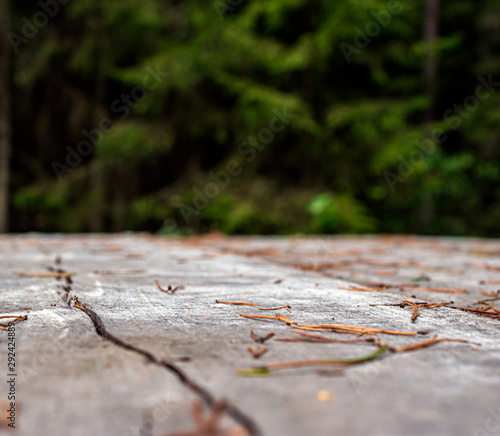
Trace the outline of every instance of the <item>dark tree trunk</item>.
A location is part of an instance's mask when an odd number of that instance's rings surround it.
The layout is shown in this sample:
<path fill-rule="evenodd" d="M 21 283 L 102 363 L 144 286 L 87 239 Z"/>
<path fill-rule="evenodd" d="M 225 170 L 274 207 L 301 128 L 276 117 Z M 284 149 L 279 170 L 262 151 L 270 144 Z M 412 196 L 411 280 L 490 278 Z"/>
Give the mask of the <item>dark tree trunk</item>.
<path fill-rule="evenodd" d="M 10 58 L 11 48 L 7 37 L 10 27 L 9 16 L 10 18 L 9 3 L 10 0 L 0 0 L 0 233 L 4 233 L 8 231 L 8 223 L 9 183 L 10 135 Z"/>
<path fill-rule="evenodd" d="M 439 0 L 427 0 L 426 8 L 425 21 L 424 37 L 428 50 L 425 62 L 424 75 L 425 89 L 429 99 L 429 104 L 425 116 L 425 122 L 431 122 L 434 118 L 434 113 L 433 108 L 436 95 L 437 54 L 437 51 L 435 47 L 439 24 Z"/>
<path fill-rule="evenodd" d="M 424 120 L 427 125 L 435 119 L 434 106 L 436 99 L 436 89 L 437 69 L 438 55 L 435 44 L 438 35 L 439 19 L 439 0 L 427 0 L 426 7 L 424 30 L 424 39 L 427 46 L 427 54 L 425 59 L 424 74 L 424 83 L 426 95 L 428 96 L 429 102 L 428 106 L 425 112 L 425 119 Z M 431 226 L 435 216 L 435 211 L 434 196 L 428 192 L 422 200 L 420 206 L 420 231 L 427 233 L 431 230 Z"/>

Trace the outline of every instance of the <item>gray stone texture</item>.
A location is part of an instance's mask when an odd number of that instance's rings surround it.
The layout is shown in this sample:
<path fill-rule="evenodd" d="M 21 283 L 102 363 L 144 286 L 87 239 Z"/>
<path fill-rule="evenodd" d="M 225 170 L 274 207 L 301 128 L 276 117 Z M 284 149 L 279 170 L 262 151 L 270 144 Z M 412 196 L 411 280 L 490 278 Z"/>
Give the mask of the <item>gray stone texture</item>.
<path fill-rule="evenodd" d="M 30 435 L 105 435 L 109 436 L 162 435 L 195 428 L 190 408 L 195 395 L 167 370 L 145 362 L 144 358 L 98 336 L 88 315 L 64 302 L 63 280 L 19 276 L 17 272 L 45 274 L 58 256 L 62 262 L 56 266 L 74 274 L 71 294 L 100 315 L 109 333 L 164 360 L 189 356 L 191 361 L 178 363 L 186 374 L 218 398 L 226 398 L 255 421 L 264 435 L 438 435 L 479 436 L 500 434 L 500 320 L 448 308 L 421 309 L 415 324 L 411 322 L 411 307 L 369 306 L 378 303 L 454 301 L 455 306 L 468 307 L 500 288 L 500 240 L 403 236 L 324 237 L 224 237 L 219 235 L 179 238 L 134 234 L 108 235 L 27 235 L 0 236 L 0 315 L 28 315 L 28 320 L 16 323 L 17 411 L 16 431 L 2 426 L 1 434 Z M 284 322 L 241 318 L 239 314 L 273 315 L 276 311 L 300 324 L 340 324 L 403 331 L 430 331 L 427 336 L 376 336 L 393 347 L 413 344 L 434 336 L 469 340 L 469 343 L 444 342 L 408 353 L 387 353 L 375 360 L 351 367 L 314 367 L 279 370 L 267 377 L 251 378 L 238 376 L 235 370 L 278 361 L 357 357 L 369 354 L 377 348 L 370 343 L 330 344 L 275 341 L 279 337 L 297 337 Z M 393 287 L 371 293 L 343 289 L 361 282 L 379 282 L 468 291 L 462 294 Z M 0 330 L 1 406 L 6 406 L 7 332 Z M 268 351 L 256 361 L 247 350 L 248 346 L 260 347 L 250 338 L 250 327 L 261 337 L 273 331 L 277 335 L 267 342 Z M 216 304 L 214 300 L 254 302 L 260 306 L 237 306 Z M 185 285 L 174 294 L 159 292 L 155 280 L 163 287 Z M 282 310 L 264 312 L 257 309 L 291 305 L 292 314 Z M 222 429 L 238 425 L 225 416 L 220 424 Z M 354 336 L 332 333 L 318 333 L 327 337 L 347 339 Z M 145 423 L 155 424 L 149 434 Z"/>

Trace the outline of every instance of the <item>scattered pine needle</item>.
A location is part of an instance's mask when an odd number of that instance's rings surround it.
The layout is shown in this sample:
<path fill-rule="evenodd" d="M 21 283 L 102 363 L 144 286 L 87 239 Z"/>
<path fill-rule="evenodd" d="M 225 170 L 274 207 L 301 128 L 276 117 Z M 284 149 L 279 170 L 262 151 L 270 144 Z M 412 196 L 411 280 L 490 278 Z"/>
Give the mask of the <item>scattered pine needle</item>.
<path fill-rule="evenodd" d="M 256 342 L 262 344 L 274 336 L 276 334 L 273 332 L 268 334 L 264 337 L 260 337 L 256 336 L 252 328 L 250 328 L 250 331 L 252 339 Z"/>
<path fill-rule="evenodd" d="M 404 302 L 393 304 L 370 304 L 370 306 L 398 306 L 402 308 L 406 306 L 411 306 L 413 310 L 411 321 L 414 323 L 419 314 L 419 309 L 423 307 L 426 308 L 447 307 L 451 304 L 453 304 L 453 301 L 447 302 L 425 303 L 415 303 L 408 300 L 402 301 Z"/>
<path fill-rule="evenodd" d="M 241 376 L 268 376 L 273 371 L 284 369 L 317 366 L 336 366 L 340 365 L 345 366 L 354 365 L 375 359 L 389 350 L 389 346 L 382 346 L 372 353 L 368 355 L 356 358 L 342 359 L 322 359 L 314 360 L 292 361 L 278 362 L 259 367 L 246 370 L 242 369 L 238 370 L 237 374 Z"/>
<path fill-rule="evenodd" d="M 459 307 L 453 306 L 449 306 L 450 308 L 468 312 L 472 313 L 486 317 L 496 319 L 500 319 L 500 311 L 492 306 L 488 305 L 488 309 L 474 309 Z"/>
<path fill-rule="evenodd" d="M 403 308 L 408 305 L 412 307 L 413 311 L 411 319 L 412 322 L 416 322 L 415 321 L 418 316 L 419 312 L 419 306 L 418 306 L 414 303 L 408 300 L 401 302 L 401 307 Z"/>
<path fill-rule="evenodd" d="M 285 305 L 287 306 L 283 306 L 272 308 L 261 308 L 258 310 L 265 311 L 276 310 L 283 309 L 287 309 L 290 314 L 291 312 L 291 306 L 289 305 Z"/>
<path fill-rule="evenodd" d="M 289 361 L 272 363 L 267 365 L 246 370 L 242 369 L 238 370 L 237 374 L 241 376 L 268 376 L 273 371 L 284 369 L 315 366 L 334 366 L 339 365 L 348 366 L 363 363 L 375 359 L 387 351 L 398 353 L 408 352 L 428 347 L 441 342 L 451 342 L 468 343 L 469 341 L 460 339 L 444 338 L 438 338 L 436 334 L 433 338 L 419 343 L 403 347 L 392 347 L 377 340 L 373 341 L 379 348 L 371 354 L 357 358 L 345 359 L 324 359 L 296 361 Z"/>
<path fill-rule="evenodd" d="M 437 288 L 433 287 L 424 287 L 416 285 L 405 285 L 401 287 L 404 290 L 411 290 L 424 291 L 441 293 L 458 294 L 465 294 L 469 293 L 467 290 L 459 289 Z"/>
<path fill-rule="evenodd" d="M 238 302 L 231 302 L 216 300 L 216 303 L 223 304 L 231 305 L 246 306 L 257 306 L 260 305 L 256 303 Z"/>
<path fill-rule="evenodd" d="M 247 347 L 247 349 L 252 355 L 254 359 L 257 359 L 261 357 L 267 350 L 267 345 L 265 344 L 263 344 L 260 348 L 259 350 L 255 350 L 255 348 L 251 346 Z"/>
<path fill-rule="evenodd" d="M 294 330 L 291 332 L 305 337 L 303 338 L 277 338 L 276 341 L 289 342 L 298 342 L 321 343 L 344 343 L 367 342 L 374 342 L 374 338 L 368 337 L 370 338 L 346 339 L 348 340 L 334 338 L 330 338 L 319 335 L 304 332 L 296 330 Z"/>
<path fill-rule="evenodd" d="M 353 291 L 366 292 L 373 292 L 382 290 L 386 289 L 386 287 L 370 288 L 362 288 L 350 285 L 349 287 L 345 287 L 339 286 L 338 289 Z"/>
<path fill-rule="evenodd" d="M 123 270 L 119 271 L 105 270 L 98 270 L 94 272 L 96 273 L 94 274 L 103 275 L 137 275 L 142 274 L 146 272 L 145 270 Z"/>
<path fill-rule="evenodd" d="M 8 331 L 9 324 L 14 324 L 24 320 L 28 320 L 28 316 L 26 315 L 14 316 L 16 315 L 2 315 L 4 316 L 0 316 L 0 319 L 13 318 L 13 320 L 6 323 L 0 323 L 0 330 L 4 331 Z"/>
<path fill-rule="evenodd" d="M 174 288 L 170 287 L 172 286 L 170 284 L 167 289 L 162 288 L 159 284 L 159 282 L 155 280 L 155 283 L 158 289 L 163 292 L 168 293 L 174 294 L 177 290 L 181 290 L 186 288 L 183 286 L 177 286 Z"/>
<path fill-rule="evenodd" d="M 464 294 L 469 293 L 467 290 L 459 289 L 438 288 L 432 287 L 425 287 L 414 284 L 395 284 L 379 282 L 359 282 L 357 283 L 363 286 L 378 288 L 384 287 L 387 288 L 399 288 L 405 290 L 412 290 L 433 292 L 442 293 L 460 294 Z"/>
<path fill-rule="evenodd" d="M 378 270 L 373 272 L 375 273 L 373 274 L 380 276 L 393 276 L 397 274 L 398 270 Z"/>
<path fill-rule="evenodd" d="M 500 297 L 500 290 L 489 292 L 487 292 L 483 290 L 482 289 L 481 293 L 486 296 L 489 297 Z M 500 285 L 500 280 L 496 281 L 494 282 L 498 282 Z"/>
<path fill-rule="evenodd" d="M 76 276 L 76 273 L 60 273 L 56 272 L 46 273 L 32 273 L 19 272 L 16 274 L 20 277 L 39 278 L 64 278 L 74 276 Z"/>
<path fill-rule="evenodd" d="M 246 318 L 263 319 L 269 319 L 282 321 L 294 328 L 305 330 L 326 331 L 342 333 L 357 334 L 359 335 L 364 334 L 370 334 L 381 333 L 395 335 L 409 335 L 426 334 L 429 332 L 404 332 L 381 329 L 367 328 L 363 327 L 331 324 L 317 324 L 307 325 L 309 324 L 300 325 L 295 323 L 287 317 L 276 313 L 275 316 L 238 314 L 241 316 Z"/>
<path fill-rule="evenodd" d="M 485 263 L 476 263 L 471 266 L 478 268 L 494 271 L 500 271 L 500 266 L 487 264 Z"/>
<path fill-rule="evenodd" d="M 434 337 L 428 340 L 420 342 L 419 343 L 403 347 L 390 347 L 390 351 L 397 353 L 407 352 L 412 351 L 430 346 L 437 343 L 444 342 L 453 342 L 468 343 L 468 341 L 460 339 L 442 338 L 438 339 L 436 334 Z"/>

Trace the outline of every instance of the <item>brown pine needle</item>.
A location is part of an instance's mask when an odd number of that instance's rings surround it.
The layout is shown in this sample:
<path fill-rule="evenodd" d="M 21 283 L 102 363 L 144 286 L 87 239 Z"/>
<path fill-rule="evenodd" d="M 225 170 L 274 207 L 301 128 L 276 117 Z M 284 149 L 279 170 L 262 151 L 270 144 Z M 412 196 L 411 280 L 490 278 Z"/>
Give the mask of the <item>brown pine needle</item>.
<path fill-rule="evenodd" d="M 247 349 L 252 355 L 254 359 L 257 359 L 261 357 L 267 350 L 267 345 L 265 344 L 263 344 L 258 351 L 253 347 L 251 346 L 247 347 Z"/>
<path fill-rule="evenodd" d="M 252 339 L 256 342 L 261 344 L 273 337 L 276 334 L 273 332 L 268 334 L 264 337 L 257 337 L 253 331 L 252 327 L 251 329 L 250 327 L 250 331 Z"/>
<path fill-rule="evenodd" d="M 326 324 L 300 325 L 295 323 L 287 317 L 276 313 L 275 316 L 240 314 L 239 315 L 246 318 L 265 319 L 276 319 L 285 322 L 290 326 L 294 328 L 305 330 L 330 331 L 333 332 L 357 334 L 370 334 L 381 333 L 395 335 L 409 335 L 426 334 L 429 332 L 404 332 L 381 329 L 368 328 L 362 327 L 331 324 Z"/>
<path fill-rule="evenodd" d="M 499 296 L 500 294 L 500 290 L 498 290 L 496 291 L 488 292 L 484 291 L 480 291 L 484 294 L 483 295 L 491 297 Z M 480 283 L 481 285 L 486 284 L 500 284 L 500 280 L 483 280 L 485 281 L 480 281 Z"/>
<path fill-rule="evenodd" d="M 397 274 L 398 270 L 378 270 L 373 272 L 379 276 L 393 276 Z"/>
<path fill-rule="evenodd" d="M 492 265 L 484 263 L 476 263 L 471 266 L 478 268 L 494 271 L 500 271 L 500 266 Z"/>
<path fill-rule="evenodd" d="M 363 336 L 367 335 L 369 336 L 373 335 L 371 333 L 363 332 L 350 331 L 340 330 L 336 330 L 329 328 L 323 328 L 307 327 L 294 324 L 291 325 L 291 327 L 302 330 L 306 331 L 319 332 L 324 332 L 335 333 L 352 335 Z"/>
<path fill-rule="evenodd" d="M 299 342 L 322 343 L 343 343 L 366 342 L 372 342 L 375 340 L 372 338 L 350 339 L 345 340 L 343 339 L 330 338 L 318 335 L 302 332 L 297 330 L 293 330 L 292 333 L 293 333 L 306 337 L 304 338 L 277 338 L 276 341 L 291 342 Z"/>
<path fill-rule="evenodd" d="M 77 275 L 75 274 L 77 273 L 60 273 L 56 272 L 46 273 L 32 273 L 19 272 L 16 274 L 20 277 L 39 278 L 64 278 Z"/>
<path fill-rule="evenodd" d="M 436 334 L 433 338 L 422 342 L 404 347 L 390 347 L 390 351 L 397 353 L 412 351 L 430 346 L 431 345 L 441 342 L 453 342 L 468 343 L 468 341 L 460 339 L 442 338 L 438 339 Z"/>
<path fill-rule="evenodd" d="M 371 354 L 359 358 L 343 359 L 327 359 L 313 360 L 293 361 L 272 363 L 261 367 L 255 367 L 249 370 L 239 370 L 237 374 L 244 376 L 265 376 L 269 375 L 271 371 L 283 369 L 314 366 L 351 365 L 362 363 L 376 358 L 387 351 L 398 353 L 413 351 L 418 349 L 425 348 L 437 343 L 444 342 L 451 342 L 468 343 L 469 341 L 460 339 L 444 338 L 438 338 L 436 334 L 433 338 L 419 343 L 404 347 L 391 347 L 384 343 L 378 340 L 374 340 L 374 343 L 380 348 Z"/>
<path fill-rule="evenodd" d="M 231 302 L 216 300 L 216 303 L 223 304 L 231 305 L 246 306 L 257 306 L 260 305 L 256 303 L 238 302 Z"/>
<path fill-rule="evenodd" d="M 500 319 L 500 311 L 493 311 L 489 308 L 485 310 L 481 309 L 472 309 L 460 307 L 453 306 L 449 306 L 450 308 L 468 312 L 472 313 L 486 317 L 496 319 Z"/>
<path fill-rule="evenodd" d="M 416 322 L 415 321 L 418 316 L 419 312 L 419 306 L 418 306 L 414 303 L 408 300 L 406 300 L 401 303 L 401 307 L 403 308 L 408 305 L 412 307 L 413 311 L 411 319 L 412 322 Z"/>
<path fill-rule="evenodd" d="M 345 287 L 339 286 L 338 289 L 353 291 L 368 292 L 372 292 L 379 291 L 387 288 L 384 287 L 374 288 L 362 288 L 354 286 Z"/>
<path fill-rule="evenodd" d="M 256 342 L 258 342 L 258 340 L 252 328 L 250 328 L 250 331 L 252 339 Z"/>
<path fill-rule="evenodd" d="M 20 321 L 27 320 L 29 316 L 25 315 L 21 315 L 17 316 L 13 315 L 14 316 L 8 315 L 3 315 L 5 316 L 0 316 L 0 319 L 11 318 L 13 318 L 13 320 L 6 323 L 0 323 L 0 330 L 7 331 L 8 331 L 9 324 L 13 323 L 11 324 L 17 323 Z"/>
<path fill-rule="evenodd" d="M 418 303 L 416 304 L 420 307 L 429 308 L 443 307 L 447 307 L 451 304 L 453 304 L 453 301 L 449 301 L 451 302 L 445 302 L 427 303 Z"/>
<path fill-rule="evenodd" d="M 257 315 L 253 315 L 239 314 L 241 316 L 247 318 L 267 319 L 279 319 L 275 316 Z M 244 303 L 243 304 L 244 305 L 248 305 Z M 233 303 L 228 303 L 230 304 L 232 304 Z M 223 303 L 226 304 L 228 304 L 227 303 Z M 238 303 L 241 304 L 242 304 L 242 303 Z M 238 304 L 237 302 L 236 304 Z"/>
<path fill-rule="evenodd" d="M 300 327 L 311 327 L 331 329 L 333 331 L 339 331 L 361 333 L 365 333 L 370 334 L 381 333 L 395 335 L 408 335 L 427 334 L 423 332 L 405 332 L 382 329 L 369 328 L 353 326 L 342 325 L 328 324 L 322 325 L 304 325 Z"/>
<path fill-rule="evenodd" d="M 498 309 L 494 306 L 483 302 L 482 304 L 483 304 L 489 308 L 490 309 L 500 314 L 500 310 Z M 484 309 L 487 310 L 489 309 Z"/>
<path fill-rule="evenodd" d="M 402 309 L 406 306 L 411 306 L 413 310 L 411 321 L 414 323 L 419 314 L 419 309 L 423 307 L 424 308 L 433 308 L 446 306 L 447 308 L 451 304 L 453 304 L 453 301 L 447 302 L 425 303 L 415 303 L 408 300 L 402 301 L 404 302 L 393 304 L 370 304 L 370 306 L 400 306 Z"/>
<path fill-rule="evenodd" d="M 293 321 L 289 318 L 285 316 L 278 313 L 275 314 L 275 315 L 278 320 L 288 323 L 286 324 L 293 324 Z"/>
<path fill-rule="evenodd" d="M 19 315 L 20 316 L 12 315 L 2 315 L 4 316 L 0 316 L 0 319 L 11 318 L 21 318 L 25 319 L 25 316 Z"/>
<path fill-rule="evenodd" d="M 170 287 L 172 286 L 170 284 L 167 289 L 163 288 L 159 285 L 159 282 L 155 280 L 155 283 L 158 289 L 163 292 L 167 293 L 171 293 L 174 294 L 177 290 L 181 290 L 186 288 L 183 286 L 177 286 L 174 288 Z"/>
<path fill-rule="evenodd" d="M 500 300 L 500 296 L 494 298 L 492 298 L 481 300 L 472 304 L 476 305 L 487 302 L 491 301 L 495 301 Z"/>
<path fill-rule="evenodd" d="M 142 274 L 146 272 L 145 270 L 119 270 L 115 271 L 111 270 L 98 270 L 94 272 L 96 273 L 94 274 L 103 275 L 138 275 Z"/>
<path fill-rule="evenodd" d="M 338 365 L 346 366 L 358 364 L 377 358 L 384 353 L 389 350 L 389 346 L 381 346 L 374 352 L 368 355 L 357 358 L 339 359 L 320 359 L 314 360 L 292 361 L 278 362 L 255 368 L 248 370 L 238 370 L 237 374 L 244 376 L 267 376 L 272 371 L 284 369 L 315 366 L 340 366 Z"/>
<path fill-rule="evenodd" d="M 16 323 L 20 321 L 28 319 L 28 317 L 27 315 L 21 316 L 1 316 L 0 318 L 14 318 L 13 320 L 8 322 L 9 323 L 1 323 L 0 326 L 8 327 L 8 325 L 12 323 Z"/>
<path fill-rule="evenodd" d="M 462 294 L 470 293 L 467 290 L 459 289 L 437 288 L 433 287 L 425 287 L 413 284 L 407 284 L 403 283 L 395 284 L 379 282 L 358 282 L 358 284 L 369 287 L 373 287 L 378 288 L 382 287 L 389 288 L 400 288 L 404 290 L 413 290 L 433 292 L 441 293 Z"/>
<path fill-rule="evenodd" d="M 87 309 L 81 305 L 78 299 L 79 298 L 75 296 L 73 306 L 83 311 L 87 311 Z"/>
<path fill-rule="evenodd" d="M 434 288 L 436 287 L 424 287 L 416 285 L 405 285 L 400 287 L 404 290 L 409 290 L 424 291 L 442 293 L 459 294 L 463 294 L 470 293 L 466 290 L 460 289 Z"/>
<path fill-rule="evenodd" d="M 291 309 L 290 305 L 285 305 L 287 306 L 283 306 L 272 308 L 261 308 L 258 310 L 265 311 L 276 310 L 283 309 L 287 309 L 289 313 L 291 313 Z"/>

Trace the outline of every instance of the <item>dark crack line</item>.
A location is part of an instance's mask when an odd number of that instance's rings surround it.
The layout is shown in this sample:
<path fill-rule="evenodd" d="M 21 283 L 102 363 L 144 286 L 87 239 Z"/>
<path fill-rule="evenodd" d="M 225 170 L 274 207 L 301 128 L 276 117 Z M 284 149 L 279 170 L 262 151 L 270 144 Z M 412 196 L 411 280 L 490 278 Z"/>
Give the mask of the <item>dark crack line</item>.
<path fill-rule="evenodd" d="M 201 398 L 210 409 L 215 405 L 216 401 L 215 397 L 209 392 L 191 379 L 176 365 L 165 360 L 159 360 L 151 353 L 129 344 L 116 337 L 107 331 L 101 318 L 91 309 L 82 303 L 75 297 L 74 307 L 84 311 L 89 317 L 93 323 L 96 331 L 98 335 L 120 347 L 141 355 L 149 362 L 156 365 L 164 368 L 176 375 L 180 382 Z M 246 428 L 250 435 L 256 436 L 260 436 L 261 432 L 251 418 L 250 418 L 231 403 L 227 402 L 223 410 L 236 421 Z"/>

